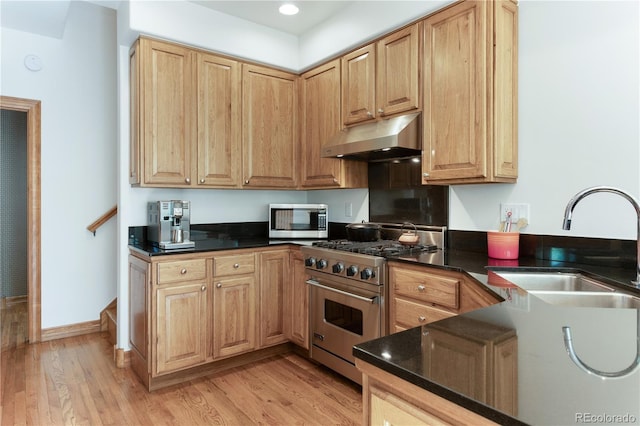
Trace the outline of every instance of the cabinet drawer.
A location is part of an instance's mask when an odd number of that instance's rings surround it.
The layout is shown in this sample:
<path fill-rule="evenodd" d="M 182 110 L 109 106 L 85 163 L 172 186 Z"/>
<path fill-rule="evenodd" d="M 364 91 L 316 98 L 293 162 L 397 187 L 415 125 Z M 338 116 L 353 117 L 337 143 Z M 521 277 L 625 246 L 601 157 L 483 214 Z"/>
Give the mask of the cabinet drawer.
<path fill-rule="evenodd" d="M 395 306 L 395 318 L 392 319 L 392 323 L 400 325 L 409 328 L 426 324 L 456 315 L 450 312 L 402 299 L 397 298 L 394 300 Z"/>
<path fill-rule="evenodd" d="M 239 275 L 253 273 L 255 270 L 255 254 L 246 254 L 244 255 L 216 257 L 214 259 L 214 276 Z"/>
<path fill-rule="evenodd" d="M 459 309 L 459 294 L 460 280 L 450 277 L 446 277 L 434 275 L 424 272 L 392 268 L 390 271 L 390 281 L 394 287 L 393 288 L 394 294 L 409 297 L 423 302 L 432 303 L 445 307 L 453 309 Z"/>
<path fill-rule="evenodd" d="M 158 263 L 157 280 L 158 284 L 162 284 L 185 281 L 198 280 L 206 279 L 206 259 L 196 259 L 194 260 L 185 260 L 173 262 Z"/>

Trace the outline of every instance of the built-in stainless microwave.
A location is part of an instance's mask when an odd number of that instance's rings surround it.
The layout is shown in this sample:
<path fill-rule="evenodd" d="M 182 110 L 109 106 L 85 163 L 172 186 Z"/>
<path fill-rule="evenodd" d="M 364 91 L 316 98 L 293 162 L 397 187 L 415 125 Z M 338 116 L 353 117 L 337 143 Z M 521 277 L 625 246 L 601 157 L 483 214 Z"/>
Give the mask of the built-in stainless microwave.
<path fill-rule="evenodd" d="M 324 204 L 269 204 L 269 238 L 292 238 L 321 239 L 328 238 L 328 205 Z"/>

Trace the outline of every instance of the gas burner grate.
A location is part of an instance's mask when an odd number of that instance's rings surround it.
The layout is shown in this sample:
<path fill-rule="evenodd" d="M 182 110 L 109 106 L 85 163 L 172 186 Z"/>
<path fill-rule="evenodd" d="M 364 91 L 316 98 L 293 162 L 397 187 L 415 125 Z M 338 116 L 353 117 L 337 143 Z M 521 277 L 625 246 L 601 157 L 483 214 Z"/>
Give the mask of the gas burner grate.
<path fill-rule="evenodd" d="M 322 241 L 314 242 L 313 246 L 368 255 L 386 257 L 417 254 L 419 253 L 438 250 L 436 245 L 425 245 L 405 246 L 394 240 L 381 240 L 369 242 L 358 242 L 347 240 L 330 240 L 328 241 Z"/>

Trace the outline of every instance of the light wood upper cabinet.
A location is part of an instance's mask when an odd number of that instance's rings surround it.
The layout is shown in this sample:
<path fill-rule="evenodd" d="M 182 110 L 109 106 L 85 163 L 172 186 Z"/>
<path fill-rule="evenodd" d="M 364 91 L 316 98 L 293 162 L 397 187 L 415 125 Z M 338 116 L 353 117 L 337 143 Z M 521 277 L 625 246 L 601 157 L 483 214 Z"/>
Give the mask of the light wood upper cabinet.
<path fill-rule="evenodd" d="M 244 186 L 272 188 L 295 188 L 298 181 L 298 94 L 298 76 L 290 73 L 253 65 L 243 64 L 242 86 L 243 90 L 243 182 Z"/>
<path fill-rule="evenodd" d="M 342 99 L 343 121 L 344 125 L 348 125 L 375 119 L 375 69 L 376 65 L 375 56 L 375 44 L 370 44 L 346 55 L 341 58 L 342 64 Z"/>
<path fill-rule="evenodd" d="M 192 53 L 188 48 L 159 41 L 141 38 L 134 46 L 130 55 L 132 92 L 132 106 L 131 110 L 132 134 L 131 163 L 130 181 L 137 184 L 155 186 L 172 186 L 189 184 L 191 177 L 191 144 L 195 123 L 192 99 L 193 79 Z"/>
<path fill-rule="evenodd" d="M 241 65 L 235 61 L 204 53 L 197 53 L 197 93 L 198 99 L 197 150 L 196 154 L 197 164 L 197 185 L 202 186 L 225 187 L 239 187 L 241 183 L 241 169 L 242 165 L 241 154 Z"/>
<path fill-rule="evenodd" d="M 351 188 L 367 186 L 367 166 L 366 162 L 329 158 L 321 158 L 320 154 L 323 146 L 327 144 L 341 129 L 341 104 L 340 100 L 341 82 L 341 69 L 340 60 L 336 59 L 305 73 L 301 77 L 301 102 L 302 108 L 301 145 L 302 185 L 305 189 L 316 188 Z"/>
<path fill-rule="evenodd" d="M 489 2 L 468 1 L 460 2 L 433 15 L 424 20 L 424 94 L 423 183 L 446 183 L 516 182 L 517 175 L 517 6 L 514 2 L 497 0 Z"/>
<path fill-rule="evenodd" d="M 365 46 L 342 57 L 342 104 L 343 122 L 345 126 L 420 108 L 420 70 L 419 50 L 420 22 L 393 33 L 379 41 Z"/>
<path fill-rule="evenodd" d="M 421 22 L 393 33 L 377 43 L 377 71 L 376 82 L 377 116 L 384 117 L 421 108 L 420 73 L 420 36 Z"/>
<path fill-rule="evenodd" d="M 131 119 L 130 169 L 129 180 L 132 185 L 148 187 L 241 187 L 241 68 L 238 62 L 179 45 L 141 37 L 130 51 Z"/>

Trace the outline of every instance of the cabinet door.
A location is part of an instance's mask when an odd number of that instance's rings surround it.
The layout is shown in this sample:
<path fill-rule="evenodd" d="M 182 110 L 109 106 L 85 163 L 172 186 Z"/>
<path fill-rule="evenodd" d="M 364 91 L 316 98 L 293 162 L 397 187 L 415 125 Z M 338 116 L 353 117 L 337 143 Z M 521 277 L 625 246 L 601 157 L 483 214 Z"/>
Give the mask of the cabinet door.
<path fill-rule="evenodd" d="M 375 52 L 375 44 L 370 44 L 342 57 L 341 61 L 342 67 L 342 107 L 343 121 L 344 125 L 348 125 L 369 120 L 375 119 L 375 69 L 376 65 Z"/>
<path fill-rule="evenodd" d="M 238 62 L 208 54 L 198 53 L 197 58 L 198 133 L 197 140 L 197 182 L 198 186 L 235 187 L 240 187 L 241 171 L 241 93 L 240 86 L 241 68 Z"/>
<path fill-rule="evenodd" d="M 287 314 L 287 337 L 296 344 L 306 349 L 309 349 L 309 289 L 306 283 L 308 276 L 305 269 L 304 262 L 304 257 L 298 248 L 291 251 L 291 263 L 293 272 L 292 279 L 290 283 L 287 306 L 289 307 Z"/>
<path fill-rule="evenodd" d="M 138 185 L 142 182 L 140 173 L 141 169 L 141 133 L 140 100 L 141 76 L 139 63 L 140 61 L 140 43 L 138 40 L 132 47 L 129 54 L 129 81 L 130 99 L 129 103 L 130 109 L 130 140 L 129 155 L 129 183 L 132 185 Z"/>
<path fill-rule="evenodd" d="M 155 374 L 158 375 L 197 365 L 205 361 L 206 355 L 207 319 L 207 285 L 203 282 L 186 285 L 173 286 L 156 289 L 156 357 Z"/>
<path fill-rule="evenodd" d="M 257 307 L 255 301 L 256 283 L 253 274 L 241 277 L 224 279 L 215 281 L 213 323 L 214 358 L 219 358 L 253 350 L 256 346 L 256 311 Z"/>
<path fill-rule="evenodd" d="M 433 380 L 478 401 L 488 402 L 489 376 L 487 368 L 489 357 L 487 344 L 481 341 L 477 341 L 432 329 L 430 329 L 425 338 L 425 374 Z"/>
<path fill-rule="evenodd" d="M 487 38 L 486 23 L 490 2 L 462 2 L 424 20 L 425 35 L 424 128 L 423 172 L 428 174 L 428 180 L 482 178 L 487 177 L 487 126 L 491 119 L 487 106 L 488 93 L 487 56 Z"/>
<path fill-rule="evenodd" d="M 377 116 L 387 116 L 417 109 L 421 107 L 421 96 L 419 88 L 420 64 L 419 56 L 420 22 L 390 35 L 377 43 L 377 57 L 378 65 L 376 73 L 376 80 Z"/>
<path fill-rule="evenodd" d="M 150 274 L 150 264 L 130 255 L 129 260 L 129 328 L 130 344 L 133 350 L 137 351 L 141 358 L 147 359 L 148 349 L 148 337 L 150 333 L 149 324 L 147 314 L 150 310 L 149 304 Z"/>
<path fill-rule="evenodd" d="M 298 106 L 297 82 L 298 77 L 292 74 L 252 65 L 244 64 L 243 69 L 243 178 L 245 186 L 258 187 L 278 187 L 295 188 L 297 184 L 298 162 L 297 146 L 298 142 L 297 112 Z"/>
<path fill-rule="evenodd" d="M 260 336 L 260 347 L 272 345 L 286 341 L 285 330 L 285 322 L 286 290 L 289 286 L 290 271 L 289 264 L 289 250 L 282 250 L 278 251 L 260 253 L 259 257 L 260 261 L 259 280 L 260 278 L 260 318 L 259 322 Z"/>
<path fill-rule="evenodd" d="M 140 43 L 142 57 L 141 63 L 143 79 L 140 96 L 144 97 L 141 114 L 144 139 L 142 152 L 144 152 L 144 183 L 152 185 L 187 186 L 191 184 L 191 162 L 192 132 L 195 127 L 192 90 L 192 57 L 189 49 L 175 45 L 141 38 Z"/>
<path fill-rule="evenodd" d="M 374 425 L 450 425 L 450 422 L 415 406 L 395 395 L 372 385 L 369 389 L 370 393 L 369 420 L 369 424 Z"/>

